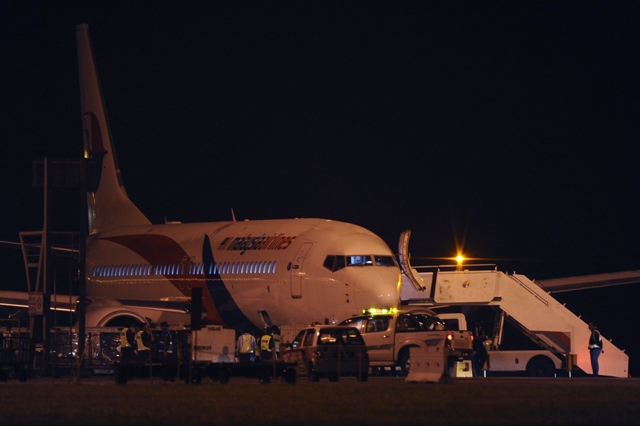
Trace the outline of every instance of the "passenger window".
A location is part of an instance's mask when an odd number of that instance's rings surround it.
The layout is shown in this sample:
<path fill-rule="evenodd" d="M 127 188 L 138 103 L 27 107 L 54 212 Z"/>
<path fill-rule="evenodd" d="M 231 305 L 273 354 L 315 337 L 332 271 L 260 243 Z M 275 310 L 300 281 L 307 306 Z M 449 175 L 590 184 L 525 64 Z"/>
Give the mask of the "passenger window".
<path fill-rule="evenodd" d="M 389 324 L 389 317 L 375 317 L 369 319 L 367 325 L 366 332 L 378 332 L 387 331 Z"/>
<path fill-rule="evenodd" d="M 354 330 L 347 330 L 343 332 L 342 337 L 342 343 L 346 345 L 363 345 L 364 343 L 361 336 Z"/>
<path fill-rule="evenodd" d="M 297 334 L 292 343 L 292 348 L 296 348 L 301 347 L 301 346 L 305 332 L 306 332 L 306 330 L 302 330 Z"/>
<path fill-rule="evenodd" d="M 335 331 L 322 331 L 320 332 L 319 341 L 319 345 L 325 345 L 336 344 L 339 336 L 336 335 Z"/>
<path fill-rule="evenodd" d="M 362 326 L 364 321 L 361 317 L 356 319 L 349 319 L 344 321 L 339 325 L 345 325 L 349 326 L 354 327 L 360 331 L 361 329 L 362 331 Z"/>
<path fill-rule="evenodd" d="M 312 346 L 314 342 L 315 334 L 316 334 L 314 330 L 312 328 L 310 331 L 309 329 L 305 337 L 304 344 L 305 348 L 307 346 Z"/>
<path fill-rule="evenodd" d="M 389 318 L 378 318 L 376 322 L 376 330 L 379 331 L 385 331 L 388 329 L 389 323 Z"/>
<path fill-rule="evenodd" d="M 408 315 L 402 315 L 398 317 L 397 324 L 397 329 L 404 331 L 414 331 L 422 329 L 419 322 L 412 317 Z"/>

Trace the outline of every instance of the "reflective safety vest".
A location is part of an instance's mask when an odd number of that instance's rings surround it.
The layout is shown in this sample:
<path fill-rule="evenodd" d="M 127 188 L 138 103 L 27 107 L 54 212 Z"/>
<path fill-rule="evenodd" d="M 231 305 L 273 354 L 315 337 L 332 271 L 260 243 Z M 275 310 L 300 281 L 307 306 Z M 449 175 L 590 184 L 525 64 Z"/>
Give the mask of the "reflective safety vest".
<path fill-rule="evenodd" d="M 151 348 L 145 345 L 142 337 L 145 332 L 144 330 L 140 330 L 136 335 L 136 336 L 137 351 L 150 350 Z"/>
<path fill-rule="evenodd" d="M 127 337 L 128 327 L 126 327 L 121 330 L 120 335 L 121 347 L 131 347 Z"/>
<path fill-rule="evenodd" d="M 239 353 L 253 353 L 255 348 L 253 343 L 254 339 L 252 335 L 248 333 L 244 333 L 246 334 L 241 335 L 237 347 Z"/>
<path fill-rule="evenodd" d="M 272 350 L 271 346 L 270 348 L 271 336 L 269 335 L 263 335 L 261 338 L 260 343 L 260 347 L 261 351 L 264 351 L 271 352 Z"/>

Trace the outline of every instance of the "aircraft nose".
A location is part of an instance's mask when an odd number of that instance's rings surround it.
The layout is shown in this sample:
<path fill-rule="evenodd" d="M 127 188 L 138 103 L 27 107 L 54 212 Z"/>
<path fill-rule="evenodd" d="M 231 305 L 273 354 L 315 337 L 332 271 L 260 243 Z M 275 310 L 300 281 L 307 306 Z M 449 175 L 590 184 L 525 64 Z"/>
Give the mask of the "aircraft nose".
<path fill-rule="evenodd" d="M 355 301 L 359 309 L 369 309 L 373 307 L 382 308 L 395 307 L 399 300 L 399 288 L 398 283 L 400 280 L 400 271 L 394 268 L 388 268 L 381 270 L 375 270 L 363 271 L 356 281 Z"/>

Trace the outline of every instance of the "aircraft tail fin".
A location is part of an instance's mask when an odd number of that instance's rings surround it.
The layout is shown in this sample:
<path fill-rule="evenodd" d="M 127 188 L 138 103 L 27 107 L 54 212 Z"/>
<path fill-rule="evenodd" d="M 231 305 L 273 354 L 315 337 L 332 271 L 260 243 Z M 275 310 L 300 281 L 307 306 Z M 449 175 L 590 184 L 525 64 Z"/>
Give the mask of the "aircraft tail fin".
<path fill-rule="evenodd" d="M 99 183 L 95 192 L 88 193 L 89 220 L 89 235 L 117 227 L 147 224 L 151 223 L 128 197 L 121 176 L 113 143 L 111 139 L 106 112 L 104 106 L 96 68 L 87 24 L 80 24 L 76 26 L 80 84 L 84 151 L 85 158 L 92 158 L 97 161 L 99 168 Z"/>

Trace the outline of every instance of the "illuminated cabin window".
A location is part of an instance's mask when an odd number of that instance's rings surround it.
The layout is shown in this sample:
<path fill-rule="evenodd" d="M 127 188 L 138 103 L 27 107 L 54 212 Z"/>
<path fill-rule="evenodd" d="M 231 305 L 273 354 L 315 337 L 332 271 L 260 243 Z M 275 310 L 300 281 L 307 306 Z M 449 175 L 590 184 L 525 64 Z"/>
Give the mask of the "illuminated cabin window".
<path fill-rule="evenodd" d="M 351 255 L 347 256 L 335 255 L 328 255 L 325 259 L 323 266 L 333 272 L 337 271 L 346 267 L 380 266 L 385 267 L 397 267 L 397 264 L 393 256 L 375 255 Z"/>
<path fill-rule="evenodd" d="M 232 262 L 210 263 L 207 265 L 201 262 L 187 265 L 183 264 L 169 264 L 147 265 L 138 264 L 118 265 L 97 265 L 93 267 L 92 276 L 101 277 L 132 277 L 158 275 L 171 276 L 204 274 L 207 269 L 209 274 L 258 274 L 267 273 L 272 274 L 276 272 L 276 261 L 253 261 L 251 262 Z M 336 256 L 332 256 L 333 261 L 332 265 L 334 265 Z M 325 267 L 327 267 L 327 261 L 325 261 Z"/>
<path fill-rule="evenodd" d="M 373 265 L 373 261 L 370 255 L 356 255 L 354 256 L 346 256 L 346 262 L 347 266 L 371 266 Z"/>

